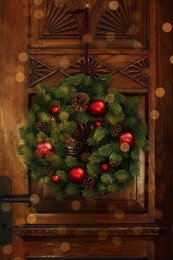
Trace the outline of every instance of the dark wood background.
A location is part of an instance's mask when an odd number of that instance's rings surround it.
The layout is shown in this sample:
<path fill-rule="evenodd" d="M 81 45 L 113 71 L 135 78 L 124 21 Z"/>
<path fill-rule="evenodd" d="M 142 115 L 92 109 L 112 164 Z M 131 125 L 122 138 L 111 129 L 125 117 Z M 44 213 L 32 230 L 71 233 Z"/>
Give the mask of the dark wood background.
<path fill-rule="evenodd" d="M 151 1 L 119 0 L 119 8 L 115 11 L 111 10 L 109 4 L 116 4 L 116 1 L 98 0 L 90 1 L 90 32 L 92 39 L 89 52 L 89 62 L 91 74 L 96 76 L 105 73 L 111 73 L 113 77 L 112 85 L 126 95 L 138 95 L 141 100 L 140 111 L 146 118 L 149 128 L 149 137 L 151 144 L 151 150 L 149 154 L 144 155 L 141 164 L 141 173 L 130 190 L 123 191 L 118 194 L 111 194 L 96 201 L 87 202 L 75 197 L 75 202 L 81 207 L 76 211 L 72 206 L 74 200 L 70 199 L 60 203 L 56 202 L 49 189 L 28 181 L 28 174 L 20 156 L 16 153 L 16 147 L 20 142 L 18 128 L 25 123 L 28 108 L 38 82 L 55 83 L 61 79 L 83 71 L 84 57 L 82 38 L 83 22 L 83 14 L 75 15 L 70 12 L 85 6 L 85 1 L 21 0 L 0 0 L 0 123 L 1 148 L 0 153 L 0 175 L 12 178 L 12 194 L 38 194 L 41 202 L 34 206 L 17 203 L 12 206 L 13 218 L 13 238 L 12 245 L 0 248 L 0 259 L 21 260 L 45 256 L 67 257 L 102 256 L 121 259 L 154 259 L 159 260 L 172 259 L 173 191 L 172 162 L 173 126 L 172 122 L 173 96 L 172 86 L 173 82 L 172 76 L 173 66 L 169 60 L 173 52 L 173 30 L 166 32 L 162 29 L 163 24 L 168 23 L 173 24 L 173 5 L 172 0 L 155 0 Z M 165 95 L 161 98 L 156 96 L 155 91 L 159 87 L 164 87 Z M 157 120 L 153 120 L 149 114 L 155 109 L 161 114 Z"/>

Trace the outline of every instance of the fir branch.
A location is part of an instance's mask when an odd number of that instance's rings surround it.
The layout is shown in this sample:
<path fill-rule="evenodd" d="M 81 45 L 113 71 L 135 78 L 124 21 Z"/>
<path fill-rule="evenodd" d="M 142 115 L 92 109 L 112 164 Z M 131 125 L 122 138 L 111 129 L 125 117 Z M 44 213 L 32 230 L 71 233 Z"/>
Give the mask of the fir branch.
<path fill-rule="evenodd" d="M 97 142 L 95 143 L 98 143 L 104 139 L 109 132 L 107 128 L 105 127 L 100 127 L 96 128 L 96 129 L 93 135 L 93 139 Z"/>

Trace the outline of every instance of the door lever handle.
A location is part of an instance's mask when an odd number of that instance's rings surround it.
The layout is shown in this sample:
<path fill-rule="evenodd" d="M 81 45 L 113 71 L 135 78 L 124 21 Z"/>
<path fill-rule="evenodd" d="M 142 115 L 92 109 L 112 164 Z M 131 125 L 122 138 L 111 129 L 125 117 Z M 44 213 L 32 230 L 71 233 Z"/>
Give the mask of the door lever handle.
<path fill-rule="evenodd" d="M 0 197 L 0 202 L 4 202 L 15 203 L 24 203 L 31 202 L 30 196 L 20 195 L 3 195 L 1 196 Z"/>
<path fill-rule="evenodd" d="M 12 195 L 12 179 L 7 176 L 0 176 L 0 246 L 6 245 L 11 243 L 12 239 L 12 207 L 8 207 L 7 203 L 14 203 L 12 202 L 19 203 L 26 203 L 31 202 L 31 196 L 27 195 Z"/>

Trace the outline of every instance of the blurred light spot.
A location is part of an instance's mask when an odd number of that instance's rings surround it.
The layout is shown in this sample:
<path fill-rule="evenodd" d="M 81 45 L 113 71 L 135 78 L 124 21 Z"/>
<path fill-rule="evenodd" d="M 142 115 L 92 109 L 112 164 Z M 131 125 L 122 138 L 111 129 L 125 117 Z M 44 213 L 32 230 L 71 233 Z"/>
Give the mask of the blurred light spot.
<path fill-rule="evenodd" d="M 60 113 L 59 116 L 60 120 L 64 122 L 68 120 L 69 116 L 70 115 L 66 112 L 64 111 Z"/>
<path fill-rule="evenodd" d="M 163 211 L 159 209 L 156 209 L 155 212 L 155 218 L 157 219 L 161 219 L 163 216 Z"/>
<path fill-rule="evenodd" d="M 115 236 L 112 238 L 112 242 L 114 246 L 115 244 L 117 246 L 121 244 L 122 242 L 122 240 L 120 236 Z"/>
<path fill-rule="evenodd" d="M 155 110 L 153 110 L 150 112 L 150 116 L 153 120 L 157 120 L 160 116 L 160 115 L 159 111 Z"/>
<path fill-rule="evenodd" d="M 16 81 L 20 83 L 24 81 L 25 80 L 25 76 L 24 73 L 20 72 L 18 72 L 15 77 Z"/>
<path fill-rule="evenodd" d="M 133 45 L 134 49 L 142 49 L 143 47 L 142 43 L 141 43 L 137 41 L 135 41 Z"/>
<path fill-rule="evenodd" d="M 70 63 L 69 59 L 65 57 L 66 58 L 62 58 L 60 62 L 60 66 L 61 68 L 65 68 L 69 66 L 70 64 Z"/>
<path fill-rule="evenodd" d="M 12 245 L 7 245 L 3 246 L 2 250 L 5 255 L 8 255 L 12 253 L 13 251 Z"/>
<path fill-rule="evenodd" d="M 43 0 L 33 0 L 34 4 L 37 5 L 41 5 L 43 2 Z"/>
<path fill-rule="evenodd" d="M 23 260 L 23 258 L 19 257 L 14 257 L 13 260 Z"/>
<path fill-rule="evenodd" d="M 109 8 L 112 10 L 117 10 L 119 6 L 119 3 L 116 1 L 111 1 L 109 4 Z"/>
<path fill-rule="evenodd" d="M 43 16 L 43 11 L 41 10 L 36 10 L 34 13 L 34 17 L 37 19 L 41 19 Z"/>
<path fill-rule="evenodd" d="M 87 34 L 86 34 L 84 35 L 83 35 L 82 39 L 83 43 L 85 43 L 86 44 L 91 42 L 92 40 L 92 39 L 91 35 Z"/>
<path fill-rule="evenodd" d="M 72 209 L 76 211 L 80 209 L 81 208 L 81 204 L 80 201 L 76 200 L 72 201 L 71 205 Z"/>
<path fill-rule="evenodd" d="M 133 233 L 136 234 L 140 234 L 142 232 L 142 228 L 138 227 L 134 227 L 133 229 Z"/>
<path fill-rule="evenodd" d="M 61 242 L 60 248 L 62 252 L 66 252 L 70 250 L 70 244 L 67 242 L 63 242 L 62 244 Z"/>
<path fill-rule="evenodd" d="M 108 32 L 107 31 L 106 36 L 107 41 L 114 41 L 115 39 L 115 33 L 113 32 Z"/>
<path fill-rule="evenodd" d="M 30 5 L 30 0 L 23 0 L 23 5 L 28 6 Z"/>
<path fill-rule="evenodd" d="M 99 231 L 98 234 L 98 239 L 101 241 L 103 241 L 107 240 L 108 236 L 108 233 L 105 231 Z"/>
<path fill-rule="evenodd" d="M 25 69 L 23 65 L 19 65 L 15 68 L 16 72 L 20 72 L 24 73 Z"/>
<path fill-rule="evenodd" d="M 115 218 L 119 220 L 123 219 L 125 215 L 123 211 L 121 210 L 116 210 L 115 213 Z"/>
<path fill-rule="evenodd" d="M 134 25 L 133 25 L 129 27 L 126 32 L 126 35 L 134 35 L 138 33 L 139 31 L 139 30 L 138 26 Z"/>
<path fill-rule="evenodd" d="M 150 69 L 148 68 L 143 68 L 142 71 L 142 75 L 145 77 L 149 77 L 150 73 Z"/>
<path fill-rule="evenodd" d="M 170 58 L 170 63 L 173 64 L 173 54 Z"/>
<path fill-rule="evenodd" d="M 36 39 L 32 36 L 29 36 L 27 42 L 28 40 L 28 44 L 31 45 L 35 44 L 36 43 Z"/>
<path fill-rule="evenodd" d="M 27 222 L 30 224 L 32 224 L 36 223 L 36 216 L 33 214 L 29 214 L 27 217 Z"/>
<path fill-rule="evenodd" d="M 13 76 L 9 76 L 5 78 L 5 84 L 8 86 L 12 86 L 15 82 L 15 80 Z"/>
<path fill-rule="evenodd" d="M 141 13 L 137 11 L 133 13 L 133 20 L 136 21 L 140 21 L 141 19 Z"/>
<path fill-rule="evenodd" d="M 3 202 L 1 206 L 2 211 L 5 212 L 9 212 L 11 209 L 11 204 L 7 202 Z"/>
<path fill-rule="evenodd" d="M 62 225 L 61 225 L 59 229 L 59 234 L 61 235 L 65 235 L 67 231 L 67 230 L 66 226 Z"/>
<path fill-rule="evenodd" d="M 25 7 L 23 10 L 23 15 L 27 17 L 31 16 L 32 14 L 32 9 L 29 7 Z"/>
<path fill-rule="evenodd" d="M 124 142 L 124 144 L 123 142 L 120 146 L 120 150 L 124 152 L 128 152 L 130 148 L 130 145 L 129 144 Z"/>
<path fill-rule="evenodd" d="M 172 28 L 172 25 L 169 23 L 164 23 L 162 26 L 163 31 L 166 32 L 166 33 L 171 32 Z"/>
<path fill-rule="evenodd" d="M 38 195 L 37 194 L 33 194 L 30 196 L 30 200 L 32 204 L 38 204 L 40 199 Z"/>
<path fill-rule="evenodd" d="M 36 212 L 36 208 L 32 207 L 29 207 L 28 209 L 28 213 L 31 214 L 37 213 Z"/>
<path fill-rule="evenodd" d="M 159 97 L 163 97 L 165 95 L 165 91 L 163 87 L 158 87 L 155 91 L 156 96 Z"/>
<path fill-rule="evenodd" d="M 26 52 L 23 52 L 19 53 L 19 60 L 22 62 L 26 62 L 28 59 L 28 54 Z"/>

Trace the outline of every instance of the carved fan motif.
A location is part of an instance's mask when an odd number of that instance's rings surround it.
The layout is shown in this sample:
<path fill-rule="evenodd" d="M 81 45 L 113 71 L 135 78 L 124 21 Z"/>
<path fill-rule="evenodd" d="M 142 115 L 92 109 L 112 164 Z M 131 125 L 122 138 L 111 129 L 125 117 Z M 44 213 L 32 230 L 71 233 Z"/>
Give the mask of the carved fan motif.
<path fill-rule="evenodd" d="M 96 35 L 99 36 L 104 36 L 108 33 L 106 32 L 111 32 L 115 33 L 116 36 L 131 36 L 137 33 L 135 31 L 136 27 L 135 26 L 132 18 L 134 10 L 134 0 L 130 1 L 131 5 L 127 0 L 121 0 L 117 9 L 115 10 L 107 9 L 103 12 L 96 29 Z"/>
<path fill-rule="evenodd" d="M 149 77 L 149 62 L 148 58 L 145 58 L 127 67 L 120 72 L 126 75 L 126 76 L 131 78 L 135 80 L 136 81 L 140 82 L 142 85 L 146 86 L 148 85 Z"/>
<path fill-rule="evenodd" d="M 42 31 L 43 36 L 66 36 L 79 35 L 79 27 L 77 23 L 77 21 L 75 17 L 70 10 L 70 9 L 66 4 L 61 1 L 57 1 L 47 0 L 46 2 L 45 0 L 44 13 L 44 17 L 45 17 L 43 25 L 43 33 Z"/>
<path fill-rule="evenodd" d="M 30 87 L 40 81 L 56 72 L 56 71 L 52 69 L 52 68 L 45 64 L 32 57 L 30 57 L 29 60 L 29 72 L 28 83 Z"/>
<path fill-rule="evenodd" d="M 112 72 L 111 68 L 110 68 L 104 64 L 96 60 L 91 57 L 90 56 L 88 61 L 89 69 L 89 75 L 96 77 L 102 74 L 112 73 Z M 62 72 L 66 75 L 70 76 L 71 75 L 82 73 L 84 72 L 85 63 L 85 59 L 83 58 L 81 59 L 75 63 L 72 64 L 67 68 L 61 71 Z"/>

